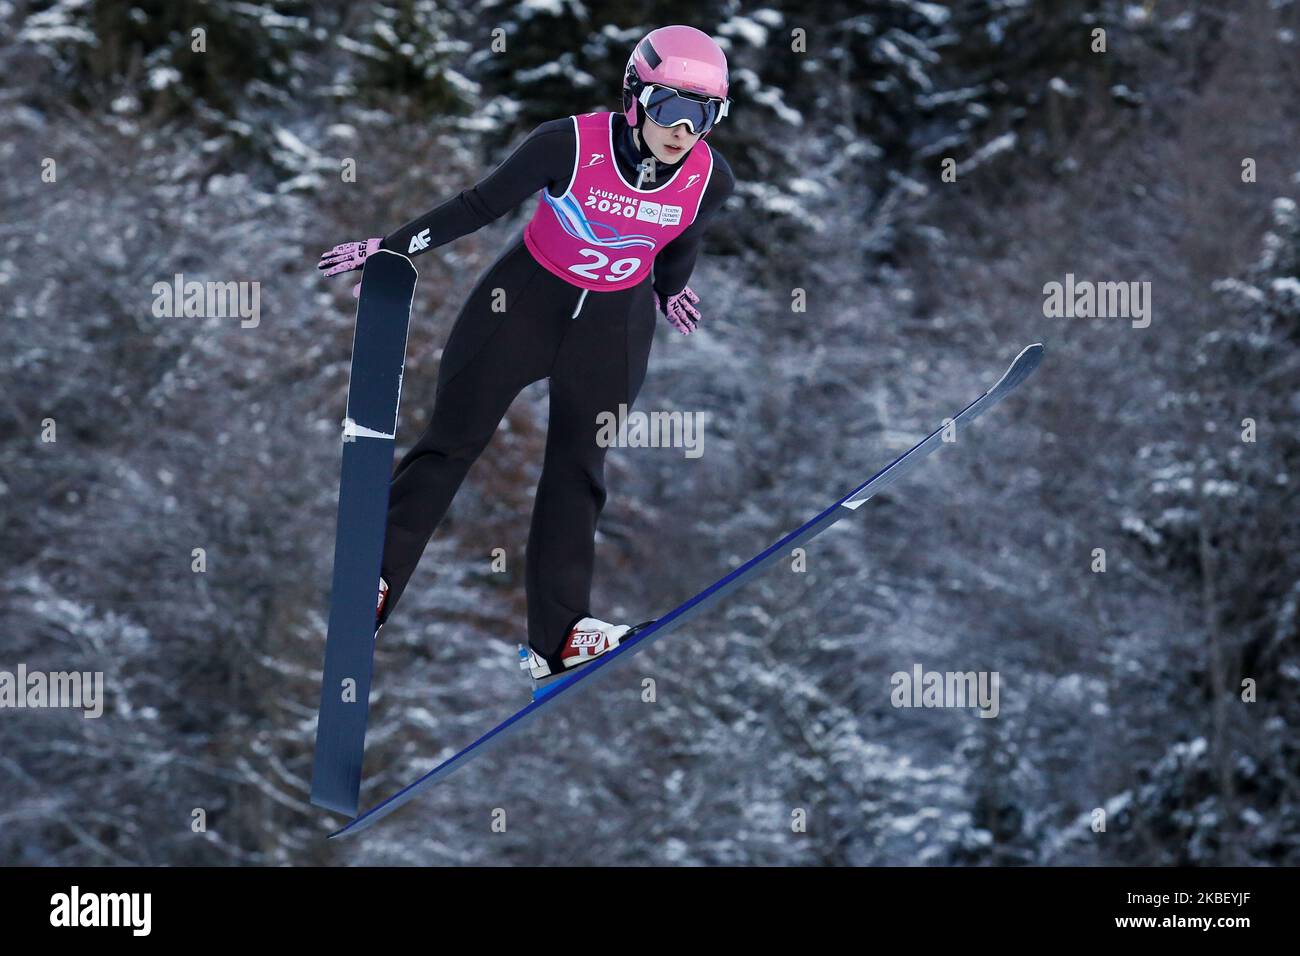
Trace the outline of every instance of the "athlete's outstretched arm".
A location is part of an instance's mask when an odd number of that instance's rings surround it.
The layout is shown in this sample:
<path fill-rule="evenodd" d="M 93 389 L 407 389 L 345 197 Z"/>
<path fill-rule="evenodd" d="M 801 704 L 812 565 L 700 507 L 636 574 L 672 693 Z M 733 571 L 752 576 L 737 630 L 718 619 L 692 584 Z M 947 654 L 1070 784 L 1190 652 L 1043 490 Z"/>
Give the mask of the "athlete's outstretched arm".
<path fill-rule="evenodd" d="M 339 244 L 322 254 L 318 267 L 328 276 L 361 269 L 366 259 L 380 248 L 413 255 L 444 244 L 478 229 L 505 214 L 538 190 L 570 180 L 576 153 L 576 139 L 571 120 L 567 118 L 548 122 L 536 127 L 503 163 L 474 187 L 466 190 L 388 236 Z M 353 291 L 359 293 L 359 283 Z"/>
<path fill-rule="evenodd" d="M 576 148 L 576 141 L 572 119 L 564 118 L 544 123 L 535 128 L 499 166 L 473 187 L 465 190 L 385 237 L 380 247 L 411 255 L 426 251 L 475 231 L 509 212 L 538 191 L 559 182 L 566 185 L 572 172 Z"/>

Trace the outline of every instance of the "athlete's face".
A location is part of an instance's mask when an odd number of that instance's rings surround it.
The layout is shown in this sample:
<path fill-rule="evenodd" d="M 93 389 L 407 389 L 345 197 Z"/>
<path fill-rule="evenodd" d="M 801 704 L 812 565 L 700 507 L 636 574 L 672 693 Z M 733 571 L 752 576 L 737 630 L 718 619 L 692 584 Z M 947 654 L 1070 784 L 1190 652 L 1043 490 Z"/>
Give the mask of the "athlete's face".
<path fill-rule="evenodd" d="M 697 134 L 691 134 L 684 123 L 670 128 L 661 127 L 648 118 L 642 126 L 647 146 L 659 162 L 671 165 L 677 163 L 681 158 L 701 137 Z"/>

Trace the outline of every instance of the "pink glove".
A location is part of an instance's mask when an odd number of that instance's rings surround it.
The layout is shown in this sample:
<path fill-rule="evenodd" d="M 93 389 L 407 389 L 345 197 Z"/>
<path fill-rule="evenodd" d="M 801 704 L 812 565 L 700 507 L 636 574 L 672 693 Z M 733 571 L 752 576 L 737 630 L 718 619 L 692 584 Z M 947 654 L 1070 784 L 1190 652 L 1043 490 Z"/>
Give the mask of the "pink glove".
<path fill-rule="evenodd" d="M 363 268 L 365 259 L 380 248 L 382 238 L 372 238 L 362 242 L 350 242 L 339 244 L 321 255 L 318 267 L 327 277 Z"/>
<path fill-rule="evenodd" d="M 697 295 L 687 286 L 679 293 L 666 299 L 658 297 L 661 309 L 672 325 L 683 334 L 689 334 L 696 330 L 701 314 L 693 305 L 700 301 Z"/>

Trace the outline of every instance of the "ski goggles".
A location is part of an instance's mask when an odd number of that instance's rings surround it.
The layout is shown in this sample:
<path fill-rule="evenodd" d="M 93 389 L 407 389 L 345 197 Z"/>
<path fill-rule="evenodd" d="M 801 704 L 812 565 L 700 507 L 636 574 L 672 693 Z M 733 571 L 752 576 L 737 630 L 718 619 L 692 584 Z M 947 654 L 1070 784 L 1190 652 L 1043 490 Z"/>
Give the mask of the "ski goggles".
<path fill-rule="evenodd" d="M 638 97 L 647 117 L 661 127 L 669 128 L 685 123 L 692 134 L 700 135 L 710 130 L 716 122 L 727 115 L 730 99 L 718 99 L 692 95 L 671 88 L 653 85 L 645 86 Z"/>

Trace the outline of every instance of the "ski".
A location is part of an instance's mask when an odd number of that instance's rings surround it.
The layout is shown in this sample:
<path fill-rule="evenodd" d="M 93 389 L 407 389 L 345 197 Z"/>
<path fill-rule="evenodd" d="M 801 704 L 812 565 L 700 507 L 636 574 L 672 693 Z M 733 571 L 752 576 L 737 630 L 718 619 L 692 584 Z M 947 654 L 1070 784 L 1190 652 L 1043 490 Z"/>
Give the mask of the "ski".
<path fill-rule="evenodd" d="M 622 641 L 618 647 L 583 666 L 578 673 L 541 685 L 529 704 L 412 783 L 403 788 L 330 835 L 336 839 L 366 829 L 524 725 L 544 708 L 591 685 L 595 678 L 608 673 L 616 665 L 627 660 L 714 601 L 755 576 L 757 572 L 794 547 L 806 542 L 858 508 L 882 489 L 887 488 L 940 446 L 945 424 L 820 513 L 690 599 Z M 991 387 L 952 418 L 951 424 L 966 424 L 981 416 L 1022 383 L 1040 363 L 1044 352 L 1042 344 L 1032 344 L 1021 351 L 1001 378 Z"/>
<path fill-rule="evenodd" d="M 397 419 L 412 299 L 417 273 L 407 256 L 381 249 L 366 260 L 357 311 L 344 432 L 330 611 L 325 650 L 310 802 L 352 816 L 357 812 L 372 671 L 376 598 L 380 576 Z"/>

